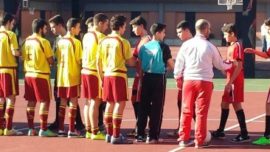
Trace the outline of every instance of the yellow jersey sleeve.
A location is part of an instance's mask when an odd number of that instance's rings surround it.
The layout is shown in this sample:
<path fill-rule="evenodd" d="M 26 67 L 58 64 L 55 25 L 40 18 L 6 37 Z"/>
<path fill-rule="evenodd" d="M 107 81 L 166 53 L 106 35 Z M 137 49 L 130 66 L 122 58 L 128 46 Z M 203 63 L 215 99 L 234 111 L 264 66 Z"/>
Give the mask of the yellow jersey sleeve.
<path fill-rule="evenodd" d="M 15 56 L 12 53 L 12 49 L 18 49 L 18 44 L 16 36 L 12 31 L 5 30 L 1 30 L 0 37 L 0 67 L 17 67 L 17 64 Z"/>
<path fill-rule="evenodd" d="M 44 53 L 47 59 L 48 58 L 53 57 L 53 52 L 49 41 L 47 40 L 46 40 L 42 43 L 44 44 L 43 48 L 44 46 Z"/>
<path fill-rule="evenodd" d="M 10 41 L 11 44 L 10 45 L 12 50 L 17 50 L 19 48 L 18 45 L 17 37 L 15 33 L 11 32 L 10 33 L 10 37 L 11 43 Z"/>
<path fill-rule="evenodd" d="M 129 42 L 129 40 L 128 42 L 125 38 L 124 40 L 123 38 L 122 43 L 123 41 L 123 45 L 124 49 L 123 47 L 124 54 L 125 58 L 124 56 L 125 60 L 131 59 L 130 58 L 132 57 L 131 46 Z"/>

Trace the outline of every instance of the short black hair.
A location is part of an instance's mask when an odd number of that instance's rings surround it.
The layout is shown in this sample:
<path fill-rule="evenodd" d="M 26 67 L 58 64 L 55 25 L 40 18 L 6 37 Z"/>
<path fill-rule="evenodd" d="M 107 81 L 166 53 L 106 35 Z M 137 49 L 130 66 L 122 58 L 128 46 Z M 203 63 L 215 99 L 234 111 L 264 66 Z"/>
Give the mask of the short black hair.
<path fill-rule="evenodd" d="M 49 24 L 43 19 L 39 18 L 38 19 L 34 19 L 32 22 L 32 29 L 33 33 L 38 33 L 40 29 L 41 29 L 45 28 L 43 27 Z"/>
<path fill-rule="evenodd" d="M 67 26 L 67 30 L 70 31 L 72 27 L 76 27 L 77 24 L 81 22 L 80 19 L 76 18 L 71 18 L 67 21 L 67 25 L 65 26 Z"/>
<path fill-rule="evenodd" d="M 93 21 L 94 25 L 98 25 L 99 22 L 105 22 L 109 19 L 108 18 L 104 13 L 99 13 L 95 15 L 94 16 Z"/>
<path fill-rule="evenodd" d="M 85 22 L 86 25 L 91 24 L 92 27 L 94 23 L 93 22 L 93 17 L 89 17 Z"/>
<path fill-rule="evenodd" d="M 189 22 L 185 20 L 180 21 L 177 25 L 176 28 L 177 29 L 182 28 L 183 30 L 187 29 L 191 30 Z"/>
<path fill-rule="evenodd" d="M 238 31 L 236 25 L 233 23 L 228 23 L 230 24 L 226 24 L 221 28 L 222 32 L 231 33 L 233 32 L 236 36 L 238 35 Z"/>
<path fill-rule="evenodd" d="M 3 14 L 0 19 L 0 26 L 4 25 L 2 26 L 4 26 L 9 22 L 10 22 L 15 19 L 15 16 L 11 15 L 13 14 L 7 13 L 3 13 Z"/>
<path fill-rule="evenodd" d="M 60 25 L 65 26 L 64 19 L 58 14 L 49 19 L 49 23 L 53 23 L 57 25 L 62 24 Z"/>
<path fill-rule="evenodd" d="M 133 19 L 130 21 L 130 25 L 143 25 L 144 29 L 146 29 L 147 25 L 147 23 L 145 19 L 141 16 L 137 16 L 137 17 Z"/>
<path fill-rule="evenodd" d="M 152 35 L 154 35 L 158 32 L 159 32 L 163 31 L 166 27 L 166 25 L 161 23 L 155 23 L 150 27 L 150 31 Z"/>
<path fill-rule="evenodd" d="M 125 24 L 126 20 L 126 17 L 121 15 L 115 15 L 111 18 L 110 23 L 110 27 L 113 31 L 114 30 L 118 31 L 120 28 L 121 27 Z"/>
<path fill-rule="evenodd" d="M 266 26 L 270 26 L 270 18 L 269 18 L 265 20 L 264 23 Z"/>

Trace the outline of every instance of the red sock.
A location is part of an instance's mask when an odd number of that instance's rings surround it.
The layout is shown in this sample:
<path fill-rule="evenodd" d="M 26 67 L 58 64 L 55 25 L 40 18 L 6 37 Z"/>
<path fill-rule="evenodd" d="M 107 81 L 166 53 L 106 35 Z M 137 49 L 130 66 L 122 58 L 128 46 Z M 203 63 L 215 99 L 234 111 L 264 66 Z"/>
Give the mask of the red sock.
<path fill-rule="evenodd" d="M 112 113 L 109 113 L 105 112 L 104 117 L 104 123 L 106 127 L 107 135 L 108 133 L 111 137 L 113 135 L 113 131 L 112 118 Z"/>
<path fill-rule="evenodd" d="M 64 130 L 64 122 L 65 118 L 66 106 L 64 106 L 60 104 L 59 109 L 58 117 L 59 121 L 59 130 Z"/>
<path fill-rule="evenodd" d="M 92 128 L 92 130 L 91 128 L 92 134 L 96 135 L 98 133 L 99 129 L 98 126 L 97 128 Z"/>
<path fill-rule="evenodd" d="M 116 114 L 114 114 L 113 117 L 113 136 L 116 138 L 118 138 L 120 134 L 120 128 L 122 120 L 122 115 Z"/>
<path fill-rule="evenodd" d="M 47 130 L 47 123 L 48 115 L 48 111 L 43 111 L 40 115 L 40 128 L 43 130 Z"/>
<path fill-rule="evenodd" d="M 27 107 L 26 114 L 27 112 L 27 116 L 28 124 L 29 129 L 34 129 L 34 119 L 35 111 L 35 107 Z"/>
<path fill-rule="evenodd" d="M 12 104 L 7 104 L 6 113 L 6 128 L 9 130 L 13 129 L 12 128 L 12 124 L 14 112 L 14 105 Z"/>
<path fill-rule="evenodd" d="M 77 110 L 77 105 L 76 107 L 70 106 L 69 111 L 69 121 L 70 119 L 69 126 L 69 131 L 74 132 L 75 130 L 75 121 Z"/>
<path fill-rule="evenodd" d="M 2 102 L 0 105 L 0 129 L 4 129 L 4 105 Z"/>

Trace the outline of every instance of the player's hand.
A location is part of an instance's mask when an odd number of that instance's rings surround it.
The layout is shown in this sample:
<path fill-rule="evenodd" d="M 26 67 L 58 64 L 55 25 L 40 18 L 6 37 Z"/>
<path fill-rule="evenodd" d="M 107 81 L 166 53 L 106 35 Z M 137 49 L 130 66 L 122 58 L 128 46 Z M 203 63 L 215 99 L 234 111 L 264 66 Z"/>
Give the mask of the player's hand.
<path fill-rule="evenodd" d="M 232 84 L 231 83 L 227 83 L 225 86 L 225 91 L 230 92 L 232 89 Z"/>
<path fill-rule="evenodd" d="M 176 80 L 177 88 L 180 90 L 182 90 L 183 82 L 183 78 L 179 78 L 177 79 Z"/>
<path fill-rule="evenodd" d="M 244 51 L 246 53 L 254 53 L 254 49 L 252 48 L 245 48 Z"/>

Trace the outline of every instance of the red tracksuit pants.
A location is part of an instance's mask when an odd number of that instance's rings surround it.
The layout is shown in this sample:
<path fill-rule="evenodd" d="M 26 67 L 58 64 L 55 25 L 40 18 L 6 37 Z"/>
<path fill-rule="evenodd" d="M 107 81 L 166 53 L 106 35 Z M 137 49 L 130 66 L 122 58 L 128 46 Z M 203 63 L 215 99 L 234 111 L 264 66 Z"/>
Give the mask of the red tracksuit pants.
<path fill-rule="evenodd" d="M 179 139 L 183 141 L 188 141 L 190 137 L 191 128 L 191 124 L 193 116 L 194 110 L 194 104 L 195 106 L 196 121 L 195 124 L 195 138 L 194 142 L 198 145 L 204 144 L 203 143 L 208 129 L 207 128 L 207 121 L 208 111 L 212 94 L 213 88 L 213 83 L 208 81 L 194 80 L 185 80 L 183 84 L 183 94 L 181 119 L 180 122 Z"/>

